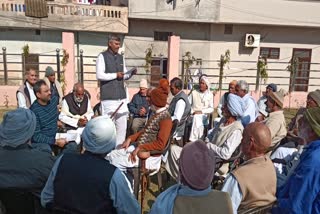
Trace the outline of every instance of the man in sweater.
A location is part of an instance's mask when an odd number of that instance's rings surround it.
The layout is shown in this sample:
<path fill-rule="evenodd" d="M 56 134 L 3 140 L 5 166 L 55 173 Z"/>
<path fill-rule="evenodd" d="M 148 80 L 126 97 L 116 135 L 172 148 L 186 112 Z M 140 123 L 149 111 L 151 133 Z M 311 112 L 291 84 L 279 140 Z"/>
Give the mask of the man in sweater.
<path fill-rule="evenodd" d="M 274 202 L 276 199 L 275 195 L 276 191 L 276 173 L 272 162 L 268 156 L 264 154 L 270 146 L 271 142 L 271 134 L 269 128 L 262 123 L 255 122 L 250 124 L 244 129 L 243 136 L 241 143 L 241 149 L 245 158 L 245 162 L 241 164 L 238 168 L 232 171 L 225 181 L 222 191 L 228 192 L 231 197 L 234 213 L 237 213 L 237 210 L 244 210 L 256 207 L 264 206 Z"/>
<path fill-rule="evenodd" d="M 50 152 L 41 151 L 35 148 L 30 145 L 30 140 L 36 128 L 36 117 L 31 110 L 22 108 L 17 109 L 6 113 L 0 126 L 0 155 L 1 159 L 0 164 L 0 204 L 2 201 L 7 211 L 2 213 L 34 213 L 34 199 L 38 199 L 53 166 L 55 159 Z"/>
<path fill-rule="evenodd" d="M 288 179 L 283 186 L 277 189 L 277 199 L 278 205 L 273 211 L 273 213 L 307 213 L 305 214 L 319 213 L 320 209 L 320 201 L 319 197 L 320 193 L 320 182 L 319 184 L 320 173 L 319 169 L 320 165 L 320 109 L 319 107 L 314 107 L 306 110 L 299 122 L 298 136 L 304 141 L 306 145 L 294 169 L 288 175 Z"/>
<path fill-rule="evenodd" d="M 101 103 L 102 115 L 107 115 L 111 116 L 115 112 L 117 108 L 121 105 L 117 112 L 114 116 L 117 132 L 117 146 L 122 144 L 125 139 L 127 126 L 127 118 L 128 112 L 126 91 L 124 85 L 124 81 L 132 77 L 132 75 L 136 73 L 136 70 L 127 71 L 124 60 L 122 55 L 118 53 L 120 46 L 120 37 L 113 35 L 109 37 L 108 47 L 107 51 L 100 53 L 96 61 L 96 76 L 100 83 L 100 94 Z"/>
<path fill-rule="evenodd" d="M 59 103 L 61 103 L 63 97 L 63 93 L 62 88 L 59 82 L 58 80 L 57 82 L 55 75 L 56 73 L 51 66 L 47 66 L 45 70 L 45 77 L 42 79 L 45 81 L 49 88 L 51 93 L 51 97 L 56 96 L 59 98 Z"/>
<path fill-rule="evenodd" d="M 65 96 L 62 102 L 61 112 L 59 116 L 59 120 L 65 124 L 67 129 L 75 129 L 79 128 L 84 127 L 87 123 L 93 116 L 94 115 L 89 97 L 85 92 L 84 86 L 80 83 L 76 83 L 73 88 L 72 92 Z"/>
<path fill-rule="evenodd" d="M 244 109 L 244 105 L 242 99 L 238 96 L 233 94 L 229 94 L 225 100 L 225 103 L 223 109 L 223 117 L 219 123 L 217 123 L 213 129 L 209 131 L 208 137 L 206 138 L 207 146 L 215 155 L 216 162 L 229 159 L 238 147 L 241 141 L 242 135 L 243 127 L 240 120 L 236 120 L 243 115 Z M 170 148 L 167 161 L 166 160 L 165 166 L 168 173 L 176 180 L 178 180 L 179 171 L 178 164 L 181 152 L 183 148 L 177 145 L 172 145 Z M 226 174 L 228 170 L 228 166 L 223 166 L 219 171 L 220 174 Z"/>
<path fill-rule="evenodd" d="M 35 83 L 34 88 L 34 92 L 37 97 L 37 99 L 30 108 L 31 112 L 32 110 L 36 116 L 36 128 L 31 140 L 33 146 L 47 151 L 51 151 L 50 145 L 51 146 L 55 145 L 62 148 L 68 143 L 66 139 L 55 139 L 56 134 L 57 130 L 58 112 L 58 97 L 51 97 L 51 93 L 49 88 L 44 80 L 40 80 Z"/>
<path fill-rule="evenodd" d="M 249 96 L 249 86 L 247 82 L 243 80 L 241 80 L 237 82 L 236 89 L 236 94 L 242 98 L 244 102 L 245 106 L 245 110 L 244 114 L 241 118 L 242 123 L 244 127 L 250 123 L 254 122 L 257 116 L 258 111 L 256 103 L 254 99 L 250 94 Z"/>
<path fill-rule="evenodd" d="M 85 150 L 83 154 L 63 154 L 57 159 L 46 184 L 41 194 L 41 203 L 45 208 L 52 209 L 58 213 L 79 213 L 88 214 L 111 213 L 140 214 L 140 207 L 132 192 L 128 181 L 123 173 L 104 159 L 105 155 L 115 148 L 116 134 L 115 126 L 111 119 L 104 116 L 100 116 L 89 121 L 82 134 Z"/>
<path fill-rule="evenodd" d="M 182 138 L 184 134 L 185 127 L 186 121 L 191 111 L 191 106 L 188 99 L 187 95 L 182 90 L 182 80 L 176 77 L 170 81 L 170 90 L 172 95 L 174 96 L 170 103 L 168 110 L 171 115 L 171 117 L 172 121 L 177 120 L 178 120 L 178 124 L 175 132 L 173 136 L 177 145 L 183 146 L 183 140 Z"/>
<path fill-rule="evenodd" d="M 16 95 L 17 97 L 18 107 L 23 108 L 30 108 L 30 107 L 36 99 L 36 98 L 35 94 L 33 90 L 33 86 L 36 82 L 38 78 L 38 75 L 35 69 L 31 68 L 29 68 L 25 73 L 25 79 L 26 79 L 23 85 L 18 88 Z"/>
<path fill-rule="evenodd" d="M 131 133 L 133 134 L 141 130 L 145 125 L 148 113 L 149 107 L 149 106 L 148 102 L 146 98 L 147 96 L 148 84 L 146 79 L 141 79 L 140 82 L 140 88 L 139 92 L 134 95 L 131 101 L 128 105 L 129 110 L 132 115 L 133 118 L 131 126 Z"/>
<path fill-rule="evenodd" d="M 168 85 L 160 83 L 159 87 L 151 91 L 150 102 L 151 100 L 151 109 L 155 112 L 142 130 L 128 137 L 122 144 L 121 149 L 117 149 L 110 152 L 106 158 L 110 161 L 110 163 L 122 170 L 126 170 L 126 168 L 137 167 L 138 165 L 137 157 L 146 159 L 146 169 L 157 170 L 160 168 L 161 160 L 161 156 L 150 156 L 150 152 L 154 150 L 163 151 L 168 141 L 170 134 L 172 126 L 172 122 L 170 113 L 166 109 L 166 104 L 168 93 Z"/>
<path fill-rule="evenodd" d="M 158 196 L 151 209 L 150 214 L 161 214 L 165 213 L 170 214 L 196 214 L 200 213 L 202 214 L 217 213 L 232 214 L 232 205 L 230 197 L 227 193 L 214 190 L 211 187 L 211 182 L 213 181 L 215 168 L 215 159 L 213 154 L 211 154 L 205 143 L 198 139 L 197 141 L 189 143 L 183 148 L 179 163 L 179 176 L 180 182 L 172 186 Z"/>
<path fill-rule="evenodd" d="M 286 135 L 287 134 L 286 125 L 285 119 L 283 111 L 283 106 L 284 98 L 286 95 L 285 90 L 281 89 L 277 92 L 270 92 L 266 102 L 266 106 L 267 106 L 266 110 L 269 114 L 269 116 L 264 122 L 266 126 L 270 129 L 271 133 L 271 141 L 272 139 L 270 150 L 274 149 Z"/>
<path fill-rule="evenodd" d="M 30 109 L 19 108 L 15 110 L 8 112 L 4 115 L 2 123 L 0 125 L 0 155 L 1 159 L 0 164 L 0 189 L 17 189 L 30 191 L 39 196 L 52 167 L 55 159 L 50 152 L 46 152 L 33 148 L 30 144 L 30 140 L 36 129 L 36 116 Z"/>

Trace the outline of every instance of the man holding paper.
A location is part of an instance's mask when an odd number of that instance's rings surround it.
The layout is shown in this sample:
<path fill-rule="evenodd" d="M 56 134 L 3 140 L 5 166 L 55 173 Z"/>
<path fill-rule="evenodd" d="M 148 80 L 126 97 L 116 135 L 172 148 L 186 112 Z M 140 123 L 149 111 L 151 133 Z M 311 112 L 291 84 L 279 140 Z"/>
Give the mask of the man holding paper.
<path fill-rule="evenodd" d="M 124 81 L 132 77 L 132 75 L 136 73 L 136 68 L 127 71 L 124 60 L 122 55 L 118 53 L 120 46 L 120 37 L 114 35 L 110 35 L 108 43 L 108 50 L 105 51 L 99 54 L 96 61 L 96 76 L 100 83 L 101 103 L 102 115 L 107 115 L 111 116 L 115 112 L 117 108 L 121 105 L 121 106 L 118 110 L 114 116 L 117 134 L 116 146 L 120 145 L 124 142 L 126 134 L 128 109 L 127 104 L 127 96 L 126 91 L 124 85 Z"/>
<path fill-rule="evenodd" d="M 62 102 L 61 112 L 59 116 L 59 120 L 63 122 L 68 130 L 75 130 L 79 128 L 85 127 L 87 123 L 92 117 L 94 113 L 93 112 L 91 105 L 90 99 L 86 92 L 85 91 L 84 86 L 80 83 L 75 83 L 74 87 L 72 92 L 65 96 Z"/>
<path fill-rule="evenodd" d="M 37 100 L 31 105 L 30 110 L 35 114 L 36 118 L 36 126 L 35 131 L 31 139 L 32 145 L 35 148 L 39 148 L 40 150 L 52 152 L 51 147 L 57 146 L 64 149 L 68 148 L 67 151 L 74 151 L 76 146 L 75 143 L 69 144 L 66 138 L 62 138 L 56 137 L 57 130 L 58 112 L 58 102 L 59 100 L 57 96 L 51 97 L 51 93 L 49 88 L 44 80 L 38 80 L 33 87 Z"/>

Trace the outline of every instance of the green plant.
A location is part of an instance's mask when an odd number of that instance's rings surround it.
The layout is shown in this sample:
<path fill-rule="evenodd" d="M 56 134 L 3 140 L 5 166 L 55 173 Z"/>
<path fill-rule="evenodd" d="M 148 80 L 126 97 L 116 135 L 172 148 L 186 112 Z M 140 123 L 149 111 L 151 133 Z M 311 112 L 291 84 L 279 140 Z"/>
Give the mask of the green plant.
<path fill-rule="evenodd" d="M 298 57 L 294 56 L 290 59 L 288 66 L 286 68 L 290 73 L 290 91 L 291 93 L 294 89 L 295 80 L 296 76 L 296 72 L 298 68 L 299 62 L 299 61 Z"/>
<path fill-rule="evenodd" d="M 66 64 L 67 66 L 69 59 L 69 55 L 65 49 L 63 49 L 63 56 L 61 60 L 62 69 L 60 77 L 60 80 L 62 84 L 62 88 L 64 95 L 65 93 L 66 87 L 67 85 L 65 77 Z"/>
<path fill-rule="evenodd" d="M 260 56 L 257 63 L 257 68 L 259 72 L 260 78 L 260 83 L 263 79 L 265 85 L 265 82 L 266 84 L 268 78 L 267 65 L 267 59 L 264 57 L 262 57 Z"/>
<path fill-rule="evenodd" d="M 28 57 L 29 53 L 29 45 L 27 44 L 22 47 L 23 55 L 24 57 Z"/>
<path fill-rule="evenodd" d="M 225 66 L 229 64 L 230 62 L 230 50 L 228 49 L 226 50 L 224 56 L 223 53 L 220 57 L 220 62 L 218 64 L 220 72 L 219 73 L 219 90 L 223 89 L 222 88 L 222 79 L 224 76 L 224 70 Z"/>
<path fill-rule="evenodd" d="M 146 71 L 146 72 L 150 72 L 151 69 L 151 65 L 153 56 L 152 57 L 153 53 L 153 49 L 154 47 L 152 43 L 149 48 L 148 46 L 148 48 L 145 51 L 145 63 L 144 67 Z"/>
<path fill-rule="evenodd" d="M 193 65 L 196 60 L 197 62 L 197 59 L 192 55 L 190 51 L 188 51 L 181 57 L 183 57 L 184 63 L 184 68 L 187 70 Z"/>
<path fill-rule="evenodd" d="M 290 72 L 292 74 L 296 71 L 298 66 L 299 60 L 298 58 L 294 56 L 294 57 L 291 58 L 287 67 L 286 66 L 286 70 Z"/>

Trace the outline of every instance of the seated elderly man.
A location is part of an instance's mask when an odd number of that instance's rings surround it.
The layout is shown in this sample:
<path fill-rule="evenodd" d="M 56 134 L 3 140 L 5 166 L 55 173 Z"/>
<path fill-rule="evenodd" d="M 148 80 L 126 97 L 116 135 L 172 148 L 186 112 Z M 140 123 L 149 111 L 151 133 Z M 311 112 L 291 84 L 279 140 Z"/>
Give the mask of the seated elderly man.
<path fill-rule="evenodd" d="M 91 105 L 90 99 L 88 95 L 86 93 L 84 87 L 81 83 L 76 83 L 73 88 L 73 91 L 64 97 L 62 104 L 61 112 L 59 116 L 59 120 L 63 122 L 66 126 L 67 129 L 75 129 L 79 128 L 84 127 L 94 114 Z"/>
<path fill-rule="evenodd" d="M 128 137 L 121 146 L 121 148 L 114 150 L 107 155 L 106 159 L 110 161 L 110 163 L 114 165 L 125 172 L 126 168 L 137 167 L 138 165 L 138 161 L 136 161 L 137 155 L 142 158 L 146 158 L 146 169 L 152 169 L 157 170 L 160 168 L 161 160 L 161 156 L 150 156 L 150 151 L 156 150 L 160 151 L 164 150 L 169 138 L 172 127 L 172 123 L 171 116 L 166 107 L 165 108 L 168 94 L 168 87 L 167 83 L 165 88 L 162 83 L 159 87 L 152 90 L 150 95 L 151 109 L 155 112 L 142 130 Z"/>
<path fill-rule="evenodd" d="M 48 66 L 45 70 L 45 77 L 42 79 L 45 81 L 49 88 L 51 92 L 51 96 L 57 96 L 59 99 L 59 103 L 61 103 L 63 97 L 63 93 L 62 88 L 59 82 L 58 80 L 57 82 L 55 75 L 56 73 L 51 66 Z"/>
<path fill-rule="evenodd" d="M 223 116 L 223 114 L 222 109 L 227 99 L 228 94 L 230 93 L 234 94 L 236 93 L 235 88 L 237 84 L 237 82 L 238 81 L 234 80 L 230 82 L 228 88 L 228 92 L 225 93 L 221 98 L 217 107 L 218 118 L 215 119 L 215 122 L 219 122 L 219 121 Z"/>
<path fill-rule="evenodd" d="M 257 116 L 258 112 L 258 108 L 254 99 L 250 94 L 249 96 L 249 86 L 247 82 L 243 80 L 241 80 L 237 82 L 236 89 L 236 94 L 242 98 L 245 104 L 245 110 L 244 114 L 241 118 L 242 123 L 244 127 L 250 123 L 254 122 Z"/>
<path fill-rule="evenodd" d="M 265 120 L 262 122 L 270 129 L 271 133 L 271 140 L 272 140 L 270 149 L 274 149 L 286 135 L 287 134 L 286 125 L 285 119 L 283 111 L 283 107 L 284 97 L 286 96 L 286 92 L 282 89 L 281 89 L 277 92 L 270 92 L 266 102 L 266 107 L 267 105 L 266 111 L 269 113 L 269 117 Z"/>
<path fill-rule="evenodd" d="M 130 113 L 133 117 L 132 123 L 131 126 L 131 133 L 135 133 L 139 131 L 145 126 L 146 120 L 148 113 L 149 107 L 147 99 L 146 99 L 148 87 L 147 80 L 145 79 L 141 79 L 140 82 L 140 88 L 139 92 L 134 95 L 130 103 L 128 103 L 128 108 Z"/>
<path fill-rule="evenodd" d="M 182 149 L 179 165 L 179 174 L 180 182 L 172 186 L 158 196 L 151 209 L 150 214 L 160 214 L 164 213 L 173 214 L 171 213 L 180 214 L 186 214 L 184 213 L 193 214 L 219 213 L 232 214 L 232 206 L 230 198 L 227 193 L 214 190 L 211 189 L 211 183 L 214 177 L 215 165 L 215 161 L 214 154 L 211 153 L 203 141 L 197 139 L 197 141 L 189 143 Z"/>
<path fill-rule="evenodd" d="M 300 138 L 297 139 L 297 134 L 299 127 L 298 122 L 301 118 L 303 115 L 306 109 L 316 107 L 320 107 L 320 91 L 319 89 L 308 93 L 306 102 L 306 106 L 304 109 L 304 107 L 299 109 L 294 118 L 293 117 L 288 125 L 288 132 L 286 137 L 285 142 L 294 142 L 298 143 L 297 140 L 299 141 Z"/>
<path fill-rule="evenodd" d="M 263 92 L 263 96 L 258 99 L 257 104 L 259 111 L 256 121 L 258 122 L 262 121 L 268 117 L 268 112 L 265 111 L 267 106 L 266 105 L 267 98 L 270 94 L 271 90 L 272 92 L 276 92 L 277 90 L 277 85 L 273 83 L 267 85 L 266 90 L 267 91 Z"/>
<path fill-rule="evenodd" d="M 300 108 L 294 118 L 292 118 L 288 126 L 288 131 L 286 137 L 281 140 L 279 147 L 275 150 L 271 156 L 271 159 L 274 159 L 275 164 L 277 171 L 278 182 L 277 185 L 282 185 L 282 182 L 278 179 L 283 180 L 282 177 L 287 175 L 289 169 L 292 165 L 291 161 L 295 162 L 294 161 L 299 158 L 303 149 L 305 143 L 302 141 L 301 143 L 301 138 L 297 136 L 298 131 L 299 127 L 299 121 L 302 117 L 306 109 L 312 108 L 320 106 L 320 90 L 316 90 L 308 94 L 306 103 L 306 108 Z M 287 163 L 289 164 L 282 164 Z"/>
<path fill-rule="evenodd" d="M 209 133 L 206 139 L 208 148 L 215 153 L 216 162 L 221 162 L 222 160 L 226 160 L 230 158 L 241 142 L 243 127 L 240 120 L 236 120 L 243 115 L 244 109 L 244 104 L 242 100 L 239 96 L 233 94 L 229 94 L 226 99 L 223 108 L 223 117 Z M 182 149 L 183 148 L 176 145 L 172 145 L 169 151 L 168 159 L 165 165 L 167 171 L 173 178 L 177 180 L 179 172 L 178 169 L 178 162 Z M 224 166 L 221 170 L 221 174 L 228 173 Z"/>
<path fill-rule="evenodd" d="M 213 105 L 213 95 L 210 91 L 210 83 L 208 78 L 204 75 L 202 75 L 199 79 L 199 90 L 193 90 L 189 96 L 189 101 L 191 105 L 191 113 L 193 116 L 191 131 L 189 140 L 192 141 L 199 140 L 197 139 L 203 138 L 204 131 L 204 127 L 209 124 L 208 118 L 207 114 L 211 114 L 214 110 Z"/>
<path fill-rule="evenodd" d="M 273 213 L 304 213 L 308 214 L 315 213 L 319 213 L 320 207 L 320 201 L 319 197 L 320 193 L 320 182 L 319 184 L 320 172 L 319 168 L 320 166 L 320 111 L 319 107 L 307 109 L 299 121 L 298 135 L 306 144 L 305 148 L 297 162 L 297 164 L 292 170 L 287 180 L 284 185 L 277 189 L 277 198 L 278 206 L 274 208 Z"/>
<path fill-rule="evenodd" d="M 245 158 L 245 162 L 240 165 L 239 167 L 232 171 L 230 175 L 226 179 L 222 191 L 228 192 L 231 197 L 234 213 L 237 213 L 237 210 L 246 210 L 255 207 L 264 206 L 273 203 L 276 199 L 275 195 L 276 191 L 276 173 L 273 164 L 270 159 L 265 153 L 270 146 L 271 142 L 271 134 L 269 128 L 262 123 L 255 122 L 250 124 L 244 129 L 243 136 L 241 143 L 241 149 Z"/>
<path fill-rule="evenodd" d="M 6 113 L 0 126 L 0 155 L 1 159 L 0 164 L 0 195 L 5 197 L 2 191 L 7 190 L 15 191 L 16 190 L 31 192 L 40 197 L 40 193 L 45 184 L 55 160 L 51 153 L 38 150 L 30 146 L 30 140 L 34 133 L 36 128 L 36 117 L 33 112 L 28 109 L 19 108 L 17 109 Z M 18 195 L 24 197 L 21 193 L 16 195 L 11 204 L 16 205 L 12 207 L 7 205 L 7 213 L 25 213 L 29 211 L 24 210 L 23 204 L 15 204 L 15 200 L 20 201 Z M 8 196 L 4 200 L 5 201 L 9 200 Z M 1 201 L 4 198 L 0 198 Z"/>
<path fill-rule="evenodd" d="M 33 88 L 34 84 L 37 82 L 38 76 L 38 75 L 35 69 L 31 68 L 30 68 L 26 70 L 25 75 L 25 82 L 19 88 L 16 93 L 18 107 L 23 108 L 27 108 L 29 109 L 30 107 L 36 99 L 36 97 Z"/>
<path fill-rule="evenodd" d="M 141 211 L 138 203 L 128 185 L 129 183 L 124 174 L 118 169 L 110 164 L 104 157 L 108 153 L 116 146 L 116 133 L 115 126 L 111 120 L 105 116 L 100 116 L 89 121 L 82 135 L 84 142 L 84 148 L 85 150 L 83 154 L 64 154 L 59 157 L 53 167 L 45 187 L 41 194 L 41 203 L 45 208 L 52 209 L 58 213 L 85 213 L 89 214 L 102 213 L 134 213 L 139 214 Z"/>

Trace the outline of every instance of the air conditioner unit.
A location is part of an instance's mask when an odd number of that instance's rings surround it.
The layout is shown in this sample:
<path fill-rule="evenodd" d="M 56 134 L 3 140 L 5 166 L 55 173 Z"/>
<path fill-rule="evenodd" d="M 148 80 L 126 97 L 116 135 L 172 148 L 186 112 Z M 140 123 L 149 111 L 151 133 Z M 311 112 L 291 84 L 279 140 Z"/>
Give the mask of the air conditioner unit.
<path fill-rule="evenodd" d="M 260 41 L 260 34 L 246 34 L 245 41 L 245 47 L 253 47 L 251 48 L 259 47 Z"/>

